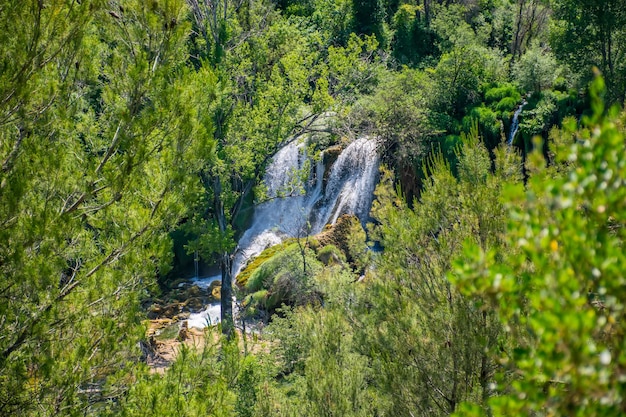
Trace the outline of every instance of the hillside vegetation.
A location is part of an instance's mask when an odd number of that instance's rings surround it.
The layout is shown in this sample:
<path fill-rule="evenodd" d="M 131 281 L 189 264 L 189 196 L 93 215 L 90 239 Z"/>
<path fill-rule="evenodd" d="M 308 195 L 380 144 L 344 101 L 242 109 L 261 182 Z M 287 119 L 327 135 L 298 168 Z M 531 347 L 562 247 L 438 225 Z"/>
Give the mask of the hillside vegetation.
<path fill-rule="evenodd" d="M 626 98 L 626 8 L 621 0 L 331 0 L 6 0 L 0 7 L 0 352 L 0 415 L 29 416 L 509 416 L 618 416 L 626 414 L 625 270 L 626 175 L 624 102 Z M 262 177 L 274 154 L 289 142 L 306 138 L 311 154 L 365 136 L 376 138 L 383 165 L 367 230 L 354 218 L 345 217 L 335 231 L 293 239 L 256 262 L 236 284 L 230 268 L 235 246 L 249 219 L 252 204 L 267 199 Z M 226 301 L 220 329 L 207 329 L 204 342 L 196 349 L 182 342 L 176 360 L 158 374 L 146 364 L 153 340 L 147 337 L 146 303 L 174 284 L 188 265 L 190 252 L 221 268 L 223 301 L 238 291 L 241 313 L 263 328 L 251 334 L 237 332 L 231 303 Z M 508 145 L 513 115 L 522 106 L 517 134 Z M 367 250 L 368 242 L 377 242 L 380 251 Z"/>

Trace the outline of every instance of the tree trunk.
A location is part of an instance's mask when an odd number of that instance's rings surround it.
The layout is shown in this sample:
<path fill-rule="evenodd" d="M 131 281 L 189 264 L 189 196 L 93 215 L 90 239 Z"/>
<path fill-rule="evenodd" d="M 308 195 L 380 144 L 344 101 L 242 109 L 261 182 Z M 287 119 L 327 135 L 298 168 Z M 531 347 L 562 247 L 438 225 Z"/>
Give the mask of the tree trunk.
<path fill-rule="evenodd" d="M 226 336 L 228 340 L 231 340 L 234 334 L 234 325 L 232 303 L 233 293 L 232 286 L 231 259 L 229 252 L 223 252 L 220 263 L 222 280 L 221 293 L 221 311 L 222 333 Z"/>
<path fill-rule="evenodd" d="M 231 257 L 229 252 L 225 250 L 221 254 L 220 265 L 222 281 L 221 292 L 221 313 L 222 333 L 230 340 L 234 333 L 234 324 L 232 306 L 232 300 L 233 296 L 232 285 Z M 226 233 L 226 218 L 224 210 L 224 204 L 222 200 L 222 191 L 221 180 L 218 173 L 214 180 L 214 208 L 216 212 L 219 229 L 222 234 Z"/>
<path fill-rule="evenodd" d="M 509 64 L 509 70 L 511 70 L 516 59 L 516 55 L 517 55 L 520 49 L 520 36 L 522 23 L 524 4 L 525 6 L 525 0 L 519 0 L 518 5 L 519 3 L 518 16 L 517 14 L 515 34 L 512 42 L 511 53 L 511 58 Z"/>

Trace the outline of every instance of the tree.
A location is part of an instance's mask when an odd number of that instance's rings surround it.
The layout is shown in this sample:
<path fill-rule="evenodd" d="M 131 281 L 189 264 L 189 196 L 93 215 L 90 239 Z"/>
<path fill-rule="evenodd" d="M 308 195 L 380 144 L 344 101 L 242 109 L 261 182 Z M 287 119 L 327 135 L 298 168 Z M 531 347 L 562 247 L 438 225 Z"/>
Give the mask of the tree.
<path fill-rule="evenodd" d="M 528 47 L 546 31 L 550 10 L 543 0 L 517 0 L 514 28 L 510 49 L 511 55 L 510 67 L 526 52 Z"/>
<path fill-rule="evenodd" d="M 481 85 L 504 78 L 503 69 L 503 58 L 496 52 L 485 47 L 482 39 L 462 17 L 463 9 L 458 6 L 439 11 L 431 26 L 439 38 L 439 48 L 443 52 L 432 74 L 437 93 L 432 96 L 432 107 L 439 112 L 460 120 L 468 108 L 478 103 L 480 98 L 479 90 Z M 454 131 L 449 125 L 448 130 Z"/>
<path fill-rule="evenodd" d="M 353 0 L 352 5 L 352 13 L 354 21 L 354 27 L 353 31 L 357 34 L 362 35 L 375 35 L 380 45 L 386 45 L 386 40 L 384 24 L 385 18 L 385 11 L 382 0 Z"/>
<path fill-rule="evenodd" d="M 626 261 L 622 248 L 624 240 L 625 188 L 626 169 L 623 161 L 624 131 L 614 110 L 606 112 L 599 94 L 602 81 L 597 79 L 592 90 L 593 116 L 585 118 L 577 131 L 575 119 L 569 119 L 561 132 L 552 132 L 558 146 L 551 151 L 557 156 L 554 164 L 547 168 L 542 152 L 536 151 L 527 158 L 530 176 L 526 189 L 516 185 L 507 186 L 505 203 L 508 213 L 508 225 L 504 241 L 519 248 L 519 254 L 508 256 L 470 244 L 455 265 L 454 281 L 467 296 L 482 295 L 501 321 L 508 324 L 513 344 L 492 353 L 505 365 L 504 371 L 515 379 L 498 385 L 497 394 L 489 403 L 492 415 L 532 414 L 608 416 L 621 415 L 626 411 L 624 403 L 624 303 L 623 266 Z M 469 404 L 460 415 L 485 415 Z"/>
<path fill-rule="evenodd" d="M 551 87 L 557 75 L 557 63 L 555 58 L 551 51 L 545 49 L 536 44 L 529 48 L 513 66 L 513 77 L 519 84 L 523 91 L 538 93 L 543 90 Z"/>
<path fill-rule="evenodd" d="M 390 413 L 396 415 L 447 415 L 455 411 L 461 401 L 471 399 L 482 405 L 492 394 L 489 384 L 498 364 L 485 353 L 496 346 L 505 335 L 496 316 L 481 307 L 481 297 L 463 297 L 446 278 L 451 269 L 453 257 L 461 252 L 463 241 L 470 240 L 479 246 L 505 252 L 511 250 L 500 242 L 505 211 L 498 201 L 501 179 L 490 173 L 491 162 L 487 150 L 478 141 L 475 129 L 459 150 L 458 181 L 452 174 L 449 167 L 440 155 L 432 158 L 429 176 L 419 200 L 411 211 L 395 193 L 386 178 L 377 190 L 378 199 L 373 211 L 378 223 L 375 236 L 384 248 L 374 272 L 375 277 L 360 303 L 361 309 L 357 318 L 357 350 L 371 357 L 375 387 L 390 398 Z M 518 182 L 521 178 L 518 156 L 501 148 L 498 152 L 498 175 Z"/>
<path fill-rule="evenodd" d="M 379 137 L 381 158 L 394 172 L 409 203 L 418 196 L 423 176 L 421 170 L 437 136 L 441 133 L 436 126 L 436 116 L 429 106 L 430 79 L 424 72 L 407 69 L 401 72 L 388 74 L 381 82 L 373 95 L 364 97 L 351 108 L 351 122 L 364 134 Z"/>
<path fill-rule="evenodd" d="M 106 399 L 118 398 L 124 386 L 105 386 L 105 380 L 127 362 L 139 358 L 136 342 L 143 336 L 138 303 L 158 273 L 168 270 L 170 244 L 166 232 L 187 213 L 187 204 L 199 190 L 199 181 L 192 175 L 210 147 L 210 129 L 198 122 L 199 103 L 191 88 L 200 83 L 210 85 L 210 79 L 185 71 L 187 26 L 185 2 L 102 2 L 85 0 L 81 2 L 16 2 L 0 9 L 3 43 L 8 47 L 0 68 L 0 158 L 2 162 L 0 201 L 2 285 L 0 292 L 0 414 L 66 414 L 75 409 L 94 410 Z"/>
<path fill-rule="evenodd" d="M 598 66 L 606 80 L 608 97 L 609 102 L 622 104 L 626 98 L 626 49 L 626 11 L 621 0 L 560 0 L 553 3 L 554 13 L 553 27 L 551 31 L 551 44 L 556 56 L 571 66 L 574 71 L 584 76 L 583 81 L 588 81 L 592 78 L 591 66 Z"/>
<path fill-rule="evenodd" d="M 394 31 L 392 42 L 393 55 L 401 64 L 416 65 L 427 56 L 434 52 L 431 45 L 434 45 L 432 34 L 427 25 L 428 23 L 424 14 L 423 8 L 418 7 L 407 4 L 403 4 L 398 8 L 397 12 L 393 15 L 392 24 Z"/>

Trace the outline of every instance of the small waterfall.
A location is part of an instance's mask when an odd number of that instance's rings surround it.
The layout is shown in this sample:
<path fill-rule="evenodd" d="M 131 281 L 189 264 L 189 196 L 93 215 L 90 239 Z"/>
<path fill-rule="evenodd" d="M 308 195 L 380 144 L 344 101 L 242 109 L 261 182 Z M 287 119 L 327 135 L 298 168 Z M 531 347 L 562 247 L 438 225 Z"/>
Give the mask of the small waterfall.
<path fill-rule="evenodd" d="M 515 112 L 512 119 L 510 132 L 509 137 L 507 141 L 507 143 L 510 147 L 512 145 L 514 138 L 518 130 L 519 126 L 519 117 L 523 109 L 523 108 L 527 103 L 528 102 L 524 101 L 518 107 Z"/>

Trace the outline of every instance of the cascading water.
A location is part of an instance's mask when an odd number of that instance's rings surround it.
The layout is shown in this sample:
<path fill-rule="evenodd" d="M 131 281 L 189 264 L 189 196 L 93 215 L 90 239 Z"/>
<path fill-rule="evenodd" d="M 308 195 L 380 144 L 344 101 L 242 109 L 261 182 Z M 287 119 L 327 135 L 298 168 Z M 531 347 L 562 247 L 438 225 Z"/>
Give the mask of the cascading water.
<path fill-rule="evenodd" d="M 304 188 L 305 194 L 281 198 L 274 198 L 256 207 L 252 225 L 244 234 L 240 240 L 233 264 L 233 278 L 239 273 L 247 260 L 261 253 L 265 248 L 281 242 L 286 238 L 319 233 L 326 224 L 333 224 L 341 214 L 356 214 L 361 220 L 366 218 L 371 204 L 377 177 L 379 160 L 376 150 L 376 141 L 362 138 L 350 143 L 332 166 L 325 189 L 323 191 L 324 166 L 321 158 L 310 171 L 309 176 Z M 264 181 L 268 189 L 268 196 L 277 196 L 281 190 L 290 189 L 295 175 L 303 170 L 310 159 L 306 156 L 304 146 L 292 143 L 283 148 L 274 158 L 266 173 Z"/>
<path fill-rule="evenodd" d="M 508 145 L 511 146 L 515 137 L 516 134 L 519 128 L 519 117 L 523 109 L 523 108 L 527 103 L 528 102 L 524 101 L 519 106 L 515 112 L 512 119 L 510 133 L 507 142 Z"/>
<path fill-rule="evenodd" d="M 252 224 L 240 239 L 233 263 L 232 273 L 234 278 L 239 273 L 247 260 L 260 254 L 265 248 L 279 243 L 287 237 L 302 235 L 306 231 L 308 216 L 314 204 L 320 197 L 322 190 L 324 166 L 321 160 L 315 165 L 315 169 L 309 168 L 309 174 L 303 188 L 299 186 L 298 179 L 311 161 L 306 155 L 304 145 L 292 142 L 280 150 L 274 157 L 265 174 L 264 181 L 267 188 L 268 201 L 256 206 Z"/>
<path fill-rule="evenodd" d="M 304 144 L 293 142 L 285 146 L 275 155 L 264 176 L 268 200 L 256 207 L 251 227 L 241 236 L 231 270 L 235 278 L 249 259 L 256 256 L 268 247 L 280 243 L 286 238 L 319 233 L 326 224 L 333 224 L 342 214 L 354 214 L 363 220 L 367 219 L 373 197 L 373 192 L 377 182 L 379 161 L 375 140 L 360 138 L 347 146 L 332 166 L 324 188 L 324 170 L 323 157 L 316 164 L 307 156 Z M 198 327 L 209 320 L 212 324 L 219 320 L 219 304 L 211 305 L 204 311 L 190 316 L 190 326 Z M 298 179 L 308 169 L 308 177 L 303 185 Z"/>
<path fill-rule="evenodd" d="M 311 214 L 312 233 L 319 233 L 326 224 L 334 224 L 340 215 L 348 213 L 357 215 L 362 221 L 367 218 L 371 205 L 378 172 L 379 159 L 376 150 L 376 142 L 367 138 L 361 138 L 351 143 L 342 153 L 332 166 L 327 185 L 323 196 L 316 204 Z"/>

